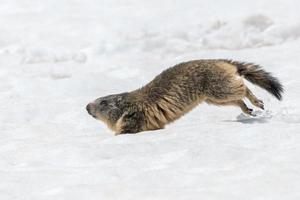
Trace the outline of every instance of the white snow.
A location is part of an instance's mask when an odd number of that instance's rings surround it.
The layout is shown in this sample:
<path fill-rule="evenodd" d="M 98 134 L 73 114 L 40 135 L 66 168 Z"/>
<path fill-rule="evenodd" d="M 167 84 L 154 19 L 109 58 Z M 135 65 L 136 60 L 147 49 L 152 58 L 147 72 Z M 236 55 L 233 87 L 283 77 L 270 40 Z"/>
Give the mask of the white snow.
<path fill-rule="evenodd" d="M 192 0 L 150 0 L 84 0 L 37 1 L 31 0 L 0 0 L 0 7 L 0 176 L 0 200 L 97 199 L 190 200 L 208 199 L 225 200 L 300 200 L 300 78 L 300 0 L 238 0 L 216 1 Z M 248 83 L 253 92 L 265 102 L 266 112 L 258 112 L 258 117 L 250 118 L 242 115 L 239 109 L 234 107 L 216 107 L 203 104 L 163 130 L 116 136 L 103 124 L 90 117 L 85 110 L 86 104 L 99 96 L 133 90 L 145 84 L 164 69 L 182 61 L 202 58 L 227 58 L 258 63 L 279 78 L 285 86 L 284 100 L 280 102 L 263 90 Z"/>

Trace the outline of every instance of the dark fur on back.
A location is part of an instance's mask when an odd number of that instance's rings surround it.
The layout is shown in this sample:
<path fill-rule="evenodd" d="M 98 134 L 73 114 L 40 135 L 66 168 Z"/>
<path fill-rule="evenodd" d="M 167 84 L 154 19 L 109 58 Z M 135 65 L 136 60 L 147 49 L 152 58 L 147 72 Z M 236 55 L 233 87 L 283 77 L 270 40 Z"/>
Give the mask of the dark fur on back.
<path fill-rule="evenodd" d="M 263 70 L 261 66 L 252 63 L 240 62 L 229 60 L 228 61 L 228 62 L 236 66 L 239 74 L 245 77 L 245 79 L 258 86 L 266 90 L 273 95 L 279 100 L 283 99 L 282 98 L 282 94 L 284 90 L 282 85 L 276 77 L 272 76 L 272 74 Z"/>

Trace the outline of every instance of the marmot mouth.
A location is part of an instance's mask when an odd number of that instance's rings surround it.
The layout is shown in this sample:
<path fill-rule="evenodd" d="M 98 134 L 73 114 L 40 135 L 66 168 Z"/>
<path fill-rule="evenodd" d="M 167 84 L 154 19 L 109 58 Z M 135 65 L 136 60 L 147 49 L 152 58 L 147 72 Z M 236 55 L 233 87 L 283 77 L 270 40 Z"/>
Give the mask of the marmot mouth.
<path fill-rule="evenodd" d="M 95 116 L 92 112 L 92 104 L 91 103 L 87 105 L 86 108 L 87 112 L 94 118 L 96 118 L 96 114 Z"/>

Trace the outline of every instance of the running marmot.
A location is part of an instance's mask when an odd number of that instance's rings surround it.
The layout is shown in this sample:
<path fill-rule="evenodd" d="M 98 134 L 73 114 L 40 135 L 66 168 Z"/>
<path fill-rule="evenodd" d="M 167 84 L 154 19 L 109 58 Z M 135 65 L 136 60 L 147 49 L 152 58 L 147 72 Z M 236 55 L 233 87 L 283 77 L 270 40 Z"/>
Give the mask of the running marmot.
<path fill-rule="evenodd" d="M 280 100 L 282 96 L 283 87 L 279 81 L 269 73 L 263 70 L 260 66 L 250 63 L 238 62 L 230 60 L 195 60 L 178 64 L 173 67 L 167 69 L 157 76 L 149 83 L 143 87 L 134 91 L 102 97 L 97 99 L 93 102 L 88 104 L 86 108 L 89 114 L 107 124 L 116 134 L 131 133 L 135 133 L 143 131 L 161 129 L 167 124 L 179 118 L 199 104 L 204 101 L 210 104 L 221 105 L 232 105 L 239 106 L 243 112 L 249 115 L 253 115 L 252 110 L 247 107 L 243 100 L 246 96 L 254 106 L 264 109 L 264 105 L 262 101 L 256 98 L 244 83 L 242 77 L 251 82 L 266 90 Z"/>

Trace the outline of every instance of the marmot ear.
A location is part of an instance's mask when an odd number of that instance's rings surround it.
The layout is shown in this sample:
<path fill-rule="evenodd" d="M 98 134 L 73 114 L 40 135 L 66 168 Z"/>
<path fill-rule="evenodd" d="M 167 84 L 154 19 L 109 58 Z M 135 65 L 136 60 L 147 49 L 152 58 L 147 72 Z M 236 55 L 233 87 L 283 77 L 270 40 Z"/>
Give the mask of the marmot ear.
<path fill-rule="evenodd" d="M 131 111 L 124 113 L 124 115 L 122 117 L 120 134 L 131 133 L 136 133 L 142 131 L 142 129 L 141 129 L 144 123 L 144 114 L 140 111 Z"/>

